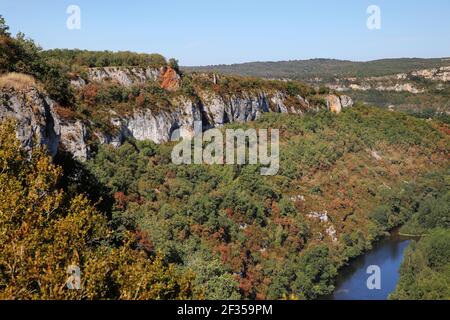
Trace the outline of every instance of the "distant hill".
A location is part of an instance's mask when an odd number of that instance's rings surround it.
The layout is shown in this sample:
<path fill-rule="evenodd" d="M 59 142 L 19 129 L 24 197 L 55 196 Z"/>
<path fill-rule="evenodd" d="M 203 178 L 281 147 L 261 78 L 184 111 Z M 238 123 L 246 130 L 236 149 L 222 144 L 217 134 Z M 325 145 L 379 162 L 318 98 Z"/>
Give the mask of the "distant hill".
<path fill-rule="evenodd" d="M 367 77 L 391 75 L 391 74 L 409 72 L 421 69 L 450 65 L 450 58 L 437 58 L 431 59 L 409 58 L 402 58 L 400 59 L 387 59 L 364 62 L 356 62 L 343 60 L 327 59 L 296 60 L 290 61 L 268 62 L 254 62 L 238 64 L 191 67 L 184 67 L 183 69 L 189 71 L 211 71 L 223 73 L 250 76 L 269 78 L 285 78 L 301 80 L 307 80 L 318 77 L 326 81 L 336 77 L 340 78 L 345 77 Z"/>

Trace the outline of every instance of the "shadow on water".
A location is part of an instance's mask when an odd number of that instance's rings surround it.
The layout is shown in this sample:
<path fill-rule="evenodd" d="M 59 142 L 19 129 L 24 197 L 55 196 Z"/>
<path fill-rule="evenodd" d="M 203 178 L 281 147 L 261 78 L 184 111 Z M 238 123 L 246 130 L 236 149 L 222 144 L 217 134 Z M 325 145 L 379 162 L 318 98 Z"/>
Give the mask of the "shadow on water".
<path fill-rule="evenodd" d="M 413 241 L 418 238 L 400 236 L 397 229 L 391 233 L 391 234 L 375 244 L 372 250 L 357 258 L 351 261 L 349 265 L 340 270 L 336 283 L 336 288 L 332 294 L 322 298 L 328 300 L 386 300 L 395 289 L 399 279 L 399 271 L 404 255 L 405 250 L 411 241 Z M 367 273 L 367 268 L 373 265 L 379 266 L 381 271 L 381 289 L 370 290 L 367 286 L 367 280 L 372 275 Z"/>

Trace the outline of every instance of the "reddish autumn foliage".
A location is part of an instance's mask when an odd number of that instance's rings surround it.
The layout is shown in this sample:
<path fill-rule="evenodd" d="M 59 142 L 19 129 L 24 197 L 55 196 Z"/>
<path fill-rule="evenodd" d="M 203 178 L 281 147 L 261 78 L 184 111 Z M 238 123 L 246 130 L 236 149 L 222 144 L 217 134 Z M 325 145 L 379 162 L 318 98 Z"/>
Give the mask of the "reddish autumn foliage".
<path fill-rule="evenodd" d="M 134 234 L 137 248 L 142 250 L 146 252 L 147 254 L 151 254 L 154 253 L 154 246 L 149 237 L 147 232 L 141 230 L 137 230 Z"/>
<path fill-rule="evenodd" d="M 231 218 L 233 217 L 234 213 L 232 208 L 226 208 L 226 209 L 225 211 L 227 216 Z"/>
<path fill-rule="evenodd" d="M 128 197 L 122 192 L 116 192 L 114 195 L 115 203 L 116 207 L 121 210 L 125 210 L 128 202 Z"/>
<path fill-rule="evenodd" d="M 180 82 L 181 78 L 180 77 L 174 69 L 170 67 L 166 67 L 161 70 L 161 79 L 162 77 L 161 87 L 166 90 L 171 91 L 175 91 L 179 89 L 180 87 Z"/>
<path fill-rule="evenodd" d="M 95 105 L 98 92 L 99 88 L 97 84 L 93 83 L 89 83 L 81 89 L 80 94 L 80 95 L 85 102 L 89 105 Z"/>

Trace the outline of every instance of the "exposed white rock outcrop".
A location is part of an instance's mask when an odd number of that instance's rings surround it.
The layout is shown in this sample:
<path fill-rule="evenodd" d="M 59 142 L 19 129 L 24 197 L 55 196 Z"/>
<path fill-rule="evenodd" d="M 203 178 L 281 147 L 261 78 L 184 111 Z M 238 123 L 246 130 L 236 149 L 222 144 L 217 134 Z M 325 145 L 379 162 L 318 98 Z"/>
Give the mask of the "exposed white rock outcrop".
<path fill-rule="evenodd" d="M 80 77 L 76 77 L 78 78 L 72 79 L 71 78 L 70 83 L 74 88 L 79 89 L 81 88 L 87 84 L 86 80 Z"/>
<path fill-rule="evenodd" d="M 343 92 L 351 90 L 362 91 L 374 90 L 384 92 L 382 91 L 405 92 L 416 94 L 422 93 L 426 90 L 416 87 L 417 83 L 415 83 L 417 79 L 423 79 L 442 83 L 450 81 L 450 66 L 445 66 L 437 68 L 426 69 L 415 71 L 408 73 L 402 73 L 384 76 L 361 78 L 354 78 L 354 77 L 342 79 L 335 79 L 332 83 L 328 83 L 327 86 L 328 87 L 339 92 Z"/>
<path fill-rule="evenodd" d="M 373 88 L 370 85 L 366 84 L 358 85 L 360 84 L 350 84 L 349 87 L 350 89 L 360 91 L 367 91 L 371 89 Z"/>
<path fill-rule="evenodd" d="M 209 92 L 201 93 L 202 106 L 201 106 L 207 126 L 214 127 L 223 125 L 232 122 L 244 122 L 256 120 L 262 113 L 270 111 L 270 105 L 268 96 L 264 92 L 252 93 L 245 93 L 239 96 L 235 95 L 225 98 Z"/>
<path fill-rule="evenodd" d="M 337 237 L 337 233 L 335 227 L 332 225 L 330 225 L 326 230 L 327 235 L 330 237 L 333 242 L 337 242 L 338 241 Z"/>
<path fill-rule="evenodd" d="M 35 144 L 46 145 L 50 154 L 54 156 L 57 152 L 60 139 L 60 135 L 61 129 L 59 121 L 54 112 L 53 105 L 53 101 L 33 87 L 19 91 L 12 89 L 2 89 L 0 92 L 0 121 L 10 118 L 17 120 L 17 137 L 28 152 Z"/>
<path fill-rule="evenodd" d="M 298 195 L 290 197 L 290 200 L 295 202 L 298 201 L 304 202 L 306 200 L 305 197 L 306 196 L 301 195 Z"/>
<path fill-rule="evenodd" d="M 352 98 L 346 95 L 341 95 L 340 98 L 341 105 L 343 109 L 353 106 L 354 102 L 353 102 Z"/>
<path fill-rule="evenodd" d="M 104 67 L 102 68 L 90 68 L 88 72 L 88 80 L 91 81 L 101 82 L 102 81 L 111 80 L 116 82 L 124 86 L 130 86 L 134 84 L 144 83 L 147 81 L 155 81 L 159 80 L 160 76 L 160 70 L 156 68 L 152 68 L 130 67 L 126 68 L 122 67 Z"/>
<path fill-rule="evenodd" d="M 34 88 L 22 89 L 24 90 L 6 89 L 0 90 L 0 121 L 7 119 L 15 119 L 17 122 L 17 137 L 24 147 L 26 151 L 30 151 L 35 145 L 45 145 L 52 156 L 56 155 L 59 148 L 68 152 L 75 158 L 81 161 L 85 161 L 89 156 L 89 148 L 86 142 L 86 126 L 80 121 L 66 121 L 61 119 L 57 114 L 55 110 L 55 103 L 45 94 Z"/>
<path fill-rule="evenodd" d="M 424 92 L 424 91 L 425 90 L 416 88 L 415 86 L 410 83 L 399 83 L 392 86 L 378 85 L 375 89 L 375 90 L 380 91 L 386 91 L 403 92 L 407 92 L 411 93 L 416 94 Z"/>
<path fill-rule="evenodd" d="M 387 85 L 383 83 L 379 82 L 375 83 L 364 83 L 364 82 L 360 84 L 352 83 L 347 86 L 341 85 L 328 85 L 328 87 L 334 90 L 341 92 L 350 91 L 348 90 L 363 91 L 373 90 L 380 91 L 408 92 L 410 93 L 417 94 L 425 91 L 422 89 L 416 88 L 413 84 L 409 83 L 398 83 L 391 85 Z"/>
<path fill-rule="evenodd" d="M 306 216 L 309 218 L 319 220 L 320 223 L 325 225 L 326 229 L 325 228 L 325 233 L 329 236 L 333 243 L 338 241 L 336 228 L 334 227 L 327 211 L 322 211 L 324 212 L 311 212 Z"/>
<path fill-rule="evenodd" d="M 328 212 L 326 211 L 322 212 L 311 212 L 308 214 L 307 215 L 308 218 L 317 219 L 321 222 L 328 222 L 329 220 Z"/>
<path fill-rule="evenodd" d="M 372 151 L 371 149 L 370 154 L 374 159 L 378 161 L 382 160 L 382 158 L 377 151 L 373 150 Z"/>
<path fill-rule="evenodd" d="M 202 121 L 202 116 L 200 108 L 190 100 L 181 98 L 176 105 L 175 110 L 154 112 L 149 109 L 140 110 L 135 112 L 132 116 L 121 120 L 122 131 L 126 137 L 128 135 L 138 140 L 150 140 L 156 143 L 161 143 L 169 141 L 173 132 L 178 129 L 182 138 L 194 136 L 194 121 Z"/>

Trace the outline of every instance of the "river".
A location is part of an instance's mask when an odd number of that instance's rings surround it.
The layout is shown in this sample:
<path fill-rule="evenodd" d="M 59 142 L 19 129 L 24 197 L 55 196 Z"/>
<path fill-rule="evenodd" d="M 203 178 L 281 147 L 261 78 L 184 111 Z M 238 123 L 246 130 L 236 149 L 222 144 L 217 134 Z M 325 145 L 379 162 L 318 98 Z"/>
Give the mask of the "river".
<path fill-rule="evenodd" d="M 399 279 L 399 269 L 403 260 L 405 249 L 413 239 L 412 238 L 400 236 L 396 230 L 389 236 L 374 244 L 373 249 L 361 256 L 351 261 L 349 265 L 341 269 L 338 276 L 334 293 L 324 298 L 334 300 L 386 300 L 395 289 Z M 381 273 L 381 289 L 376 289 L 370 290 L 367 286 L 367 280 L 372 274 L 367 274 L 367 268 L 374 265 L 380 267 Z"/>

